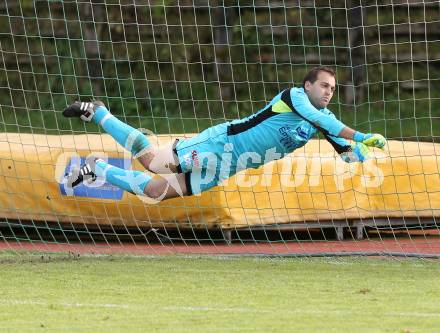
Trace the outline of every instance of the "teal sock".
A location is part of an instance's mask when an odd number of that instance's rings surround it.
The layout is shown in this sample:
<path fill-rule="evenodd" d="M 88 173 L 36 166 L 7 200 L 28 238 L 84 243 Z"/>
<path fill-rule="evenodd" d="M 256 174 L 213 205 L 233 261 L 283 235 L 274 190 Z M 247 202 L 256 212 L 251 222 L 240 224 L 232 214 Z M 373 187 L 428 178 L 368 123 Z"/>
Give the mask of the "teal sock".
<path fill-rule="evenodd" d="M 146 186 L 152 178 L 145 173 L 140 171 L 122 169 L 111 165 L 100 159 L 96 161 L 95 174 L 106 179 L 106 181 L 120 188 L 133 194 L 144 195 L 144 190 Z"/>
<path fill-rule="evenodd" d="M 142 151 L 150 146 L 150 143 L 144 134 L 138 130 L 132 127 L 121 121 L 111 114 L 108 109 L 102 106 L 96 107 L 95 113 L 92 119 L 94 123 L 101 126 L 105 131 L 109 134 L 122 146 L 126 149 L 130 151 L 136 157 Z"/>

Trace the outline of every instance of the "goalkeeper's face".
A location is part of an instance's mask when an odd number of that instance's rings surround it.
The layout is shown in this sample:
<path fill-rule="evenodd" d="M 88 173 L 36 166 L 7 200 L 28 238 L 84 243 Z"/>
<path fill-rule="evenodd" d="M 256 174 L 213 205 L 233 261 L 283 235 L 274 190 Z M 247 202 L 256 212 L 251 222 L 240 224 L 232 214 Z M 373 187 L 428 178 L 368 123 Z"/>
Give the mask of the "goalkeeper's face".
<path fill-rule="evenodd" d="M 306 80 L 304 88 L 312 105 L 319 109 L 326 108 L 330 101 L 332 97 L 335 90 L 335 86 L 336 82 L 334 77 L 329 73 L 322 71 L 318 73 L 316 81 L 312 83 Z"/>

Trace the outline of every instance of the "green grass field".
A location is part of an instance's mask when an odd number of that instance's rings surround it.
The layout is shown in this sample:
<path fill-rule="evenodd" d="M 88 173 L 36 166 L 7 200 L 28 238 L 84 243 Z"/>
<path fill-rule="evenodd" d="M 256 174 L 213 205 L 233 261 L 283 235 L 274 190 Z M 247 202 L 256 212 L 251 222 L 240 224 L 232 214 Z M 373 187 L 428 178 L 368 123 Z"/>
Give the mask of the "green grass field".
<path fill-rule="evenodd" d="M 439 285 L 440 265 L 437 261 L 355 258 L 295 259 L 291 258 L 209 257 L 83 257 L 76 260 L 61 256 L 46 260 L 37 259 L 27 260 L 22 257 L 9 257 L 1 255 L 1 268 L 0 328 L 3 332 L 245 332 L 437 332 L 440 325 L 440 290 Z"/>

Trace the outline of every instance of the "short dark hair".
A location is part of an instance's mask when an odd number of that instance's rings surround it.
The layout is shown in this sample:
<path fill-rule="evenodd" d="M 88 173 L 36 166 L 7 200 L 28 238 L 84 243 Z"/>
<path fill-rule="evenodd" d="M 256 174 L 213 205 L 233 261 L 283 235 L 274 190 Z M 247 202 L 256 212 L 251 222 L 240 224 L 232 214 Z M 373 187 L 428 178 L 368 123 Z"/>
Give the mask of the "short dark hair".
<path fill-rule="evenodd" d="M 302 87 L 305 87 L 306 80 L 312 83 L 313 84 L 317 79 L 318 74 L 323 71 L 328 73 L 334 77 L 336 78 L 336 74 L 333 68 L 325 66 L 319 66 L 312 69 L 308 72 L 304 78 L 302 83 Z"/>

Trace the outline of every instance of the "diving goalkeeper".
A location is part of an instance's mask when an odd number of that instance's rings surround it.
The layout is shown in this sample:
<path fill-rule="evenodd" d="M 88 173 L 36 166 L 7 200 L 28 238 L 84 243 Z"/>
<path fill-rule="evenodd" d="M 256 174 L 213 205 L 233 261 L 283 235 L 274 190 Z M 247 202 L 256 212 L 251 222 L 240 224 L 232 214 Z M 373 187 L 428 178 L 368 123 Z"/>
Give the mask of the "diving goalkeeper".
<path fill-rule="evenodd" d="M 281 158 L 307 143 L 319 130 L 346 163 L 362 162 L 369 157 L 369 147 L 385 148 L 386 140 L 381 134 L 365 134 L 348 127 L 338 120 L 327 107 L 334 93 L 336 84 L 335 72 L 332 68 L 323 66 L 314 68 L 304 77 L 302 87 L 284 90 L 274 97 L 269 104 L 255 114 L 245 118 L 224 123 L 208 128 L 192 138 L 177 140 L 162 148 L 155 149 L 144 134 L 114 117 L 102 102 L 74 102 L 63 111 L 64 117 L 76 117 L 86 122 L 93 122 L 99 125 L 121 145 L 130 151 L 147 170 L 155 174 L 154 176 L 141 171 L 122 169 L 109 164 L 102 159 L 89 159 L 85 164 L 66 175 L 67 186 L 74 187 L 85 181 L 92 182 L 98 177 L 103 177 L 108 182 L 128 192 L 158 200 L 201 193 L 215 186 L 239 171 L 248 168 L 256 168 L 272 160 Z M 354 140 L 352 145 L 346 140 Z"/>

